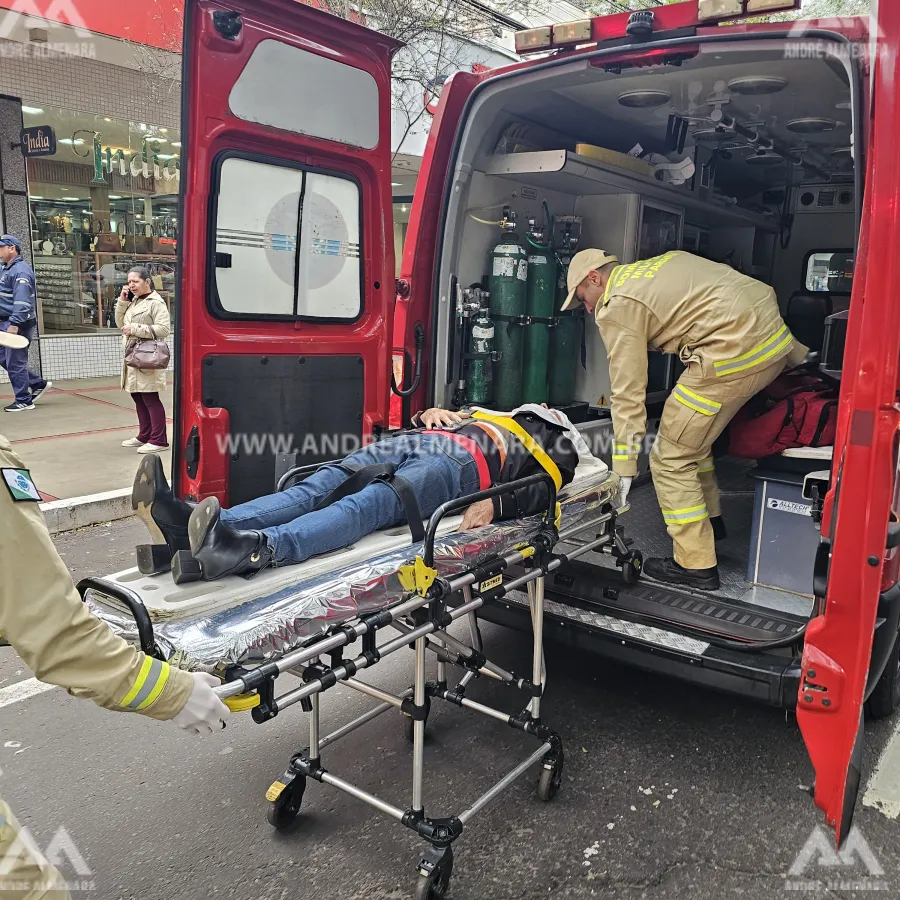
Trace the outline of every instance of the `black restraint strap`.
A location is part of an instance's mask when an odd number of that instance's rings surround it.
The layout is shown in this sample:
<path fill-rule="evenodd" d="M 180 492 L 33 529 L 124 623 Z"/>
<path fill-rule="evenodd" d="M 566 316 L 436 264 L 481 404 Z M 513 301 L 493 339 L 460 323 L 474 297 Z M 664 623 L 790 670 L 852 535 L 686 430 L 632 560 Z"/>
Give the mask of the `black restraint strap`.
<path fill-rule="evenodd" d="M 394 491 L 400 500 L 411 532 L 413 543 L 421 542 L 425 536 L 425 528 L 414 491 L 408 481 L 394 474 L 392 477 L 383 479 Z"/>
<path fill-rule="evenodd" d="M 392 464 L 375 464 L 355 469 L 343 463 L 339 466 L 352 473 L 349 478 L 317 504 L 312 511 L 317 511 L 327 507 L 346 497 L 359 492 L 376 479 L 386 480 L 393 477 L 397 468 Z"/>

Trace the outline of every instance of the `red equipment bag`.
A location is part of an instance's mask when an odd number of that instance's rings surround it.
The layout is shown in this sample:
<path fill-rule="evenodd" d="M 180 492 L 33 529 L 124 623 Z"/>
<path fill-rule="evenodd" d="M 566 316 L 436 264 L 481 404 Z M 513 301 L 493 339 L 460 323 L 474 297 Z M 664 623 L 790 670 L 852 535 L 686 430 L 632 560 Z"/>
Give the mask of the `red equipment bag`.
<path fill-rule="evenodd" d="M 832 446 L 835 441 L 838 406 L 838 392 L 836 387 L 817 376 L 790 372 L 781 375 L 747 404 L 735 417 L 729 427 L 729 455 L 742 458 L 757 459 L 778 454 L 787 449 L 806 447 Z"/>

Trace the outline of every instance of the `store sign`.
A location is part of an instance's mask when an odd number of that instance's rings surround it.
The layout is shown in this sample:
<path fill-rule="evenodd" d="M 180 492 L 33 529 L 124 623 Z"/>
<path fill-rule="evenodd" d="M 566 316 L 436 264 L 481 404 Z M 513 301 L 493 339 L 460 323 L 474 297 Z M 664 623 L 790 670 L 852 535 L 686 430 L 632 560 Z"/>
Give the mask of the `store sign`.
<path fill-rule="evenodd" d="M 24 157 L 38 157 L 52 155 L 57 152 L 57 143 L 54 131 L 51 126 L 39 126 L 22 129 L 20 138 Z"/>
<path fill-rule="evenodd" d="M 94 184 L 106 184 L 106 174 L 118 174 L 123 177 L 152 177 L 158 180 L 169 180 L 177 183 L 180 177 L 180 163 L 177 158 L 167 159 L 161 166 L 159 157 L 161 145 L 146 137 L 142 138 L 141 150 L 126 158 L 125 150 L 102 146 L 100 133 L 95 133 L 93 142 Z"/>

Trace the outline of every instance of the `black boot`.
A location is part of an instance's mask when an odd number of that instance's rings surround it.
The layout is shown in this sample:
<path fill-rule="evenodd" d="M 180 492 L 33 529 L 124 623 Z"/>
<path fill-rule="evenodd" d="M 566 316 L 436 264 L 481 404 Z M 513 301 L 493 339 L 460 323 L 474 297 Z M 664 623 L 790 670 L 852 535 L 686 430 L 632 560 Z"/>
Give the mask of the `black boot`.
<path fill-rule="evenodd" d="M 274 555 L 268 544 L 266 537 L 259 531 L 245 531 L 234 529 L 220 521 L 221 508 L 217 498 L 206 498 L 191 513 L 188 529 L 191 551 L 201 567 L 203 580 L 211 581 L 230 575 L 238 575 L 256 572 L 272 564 L 274 560 Z"/>
<path fill-rule="evenodd" d="M 710 523 L 711 523 L 714 535 L 714 540 L 717 542 L 727 539 L 727 530 L 722 515 L 714 517 L 710 517 Z"/>
<path fill-rule="evenodd" d="M 681 566 L 671 558 L 650 558 L 644 561 L 643 570 L 644 575 L 656 581 L 669 584 L 683 585 L 701 590 L 713 591 L 719 589 L 720 585 L 719 575 L 717 566 L 705 569 L 687 569 Z"/>
<path fill-rule="evenodd" d="M 188 523 L 193 507 L 175 497 L 166 479 L 162 463 L 158 455 L 150 454 L 143 458 L 136 474 L 132 494 L 132 508 L 142 520 L 150 533 L 153 543 L 136 547 L 139 572 L 146 575 L 156 574 L 170 570 L 172 557 L 180 550 L 189 550 Z"/>

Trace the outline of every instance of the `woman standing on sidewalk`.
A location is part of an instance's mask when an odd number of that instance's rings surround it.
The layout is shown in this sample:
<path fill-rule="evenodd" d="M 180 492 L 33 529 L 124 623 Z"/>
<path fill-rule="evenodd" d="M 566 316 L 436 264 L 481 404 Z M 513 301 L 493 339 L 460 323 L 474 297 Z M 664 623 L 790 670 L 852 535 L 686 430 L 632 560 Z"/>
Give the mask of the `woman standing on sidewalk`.
<path fill-rule="evenodd" d="M 127 286 L 123 289 L 115 309 L 116 323 L 124 335 L 123 344 L 126 356 L 132 340 L 163 340 L 170 335 L 169 313 L 165 302 L 153 288 L 148 269 L 142 266 L 135 266 L 128 273 Z M 166 369 L 135 369 L 123 362 L 121 388 L 131 394 L 135 402 L 139 425 L 139 435 L 123 442 L 121 446 L 137 448 L 140 454 L 152 453 L 167 449 L 166 414 L 159 394 L 166 388 Z"/>

